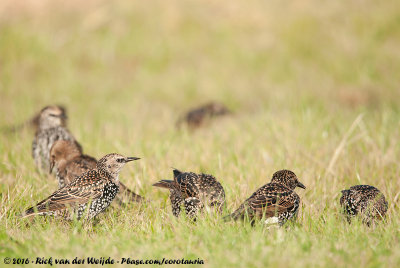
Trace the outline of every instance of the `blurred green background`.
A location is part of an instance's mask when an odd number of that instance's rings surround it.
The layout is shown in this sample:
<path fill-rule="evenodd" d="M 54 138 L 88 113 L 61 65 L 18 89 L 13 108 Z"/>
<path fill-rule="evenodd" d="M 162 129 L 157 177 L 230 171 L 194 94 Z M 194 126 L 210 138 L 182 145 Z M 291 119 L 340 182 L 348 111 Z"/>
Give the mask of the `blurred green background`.
<path fill-rule="evenodd" d="M 68 109 L 70 130 L 82 144 L 86 153 L 99 157 L 111 151 L 141 157 L 141 161 L 127 167 L 122 175 L 126 184 L 137 192 L 153 200 L 152 205 L 143 211 L 134 206 L 125 210 L 105 213 L 97 230 L 85 236 L 67 235 L 71 230 L 62 225 L 52 226 L 43 219 L 28 228 L 14 215 L 53 192 L 57 184 L 52 177 L 38 174 L 29 155 L 33 133 L 0 134 L 0 165 L 2 244 L 5 249 L 0 254 L 37 255 L 110 254 L 124 256 L 135 250 L 138 257 L 187 256 L 205 258 L 207 266 L 258 266 L 266 265 L 293 266 L 397 266 L 400 262 L 398 200 L 400 192 L 399 172 L 400 108 L 400 1 L 379 1 L 275 1 L 176 1 L 151 0 L 147 1 L 27 1 L 1 0 L 0 8 L 0 126 L 24 122 L 47 104 L 64 104 Z M 243 229 L 241 224 L 225 225 L 211 221 L 195 227 L 177 222 L 172 218 L 167 193 L 150 187 L 156 180 L 171 178 L 171 166 L 184 170 L 215 174 L 225 188 L 229 212 L 235 208 L 257 188 L 267 182 L 274 171 L 284 168 L 293 169 L 307 187 L 307 191 L 299 190 L 303 205 L 296 234 L 288 230 L 269 231 L 263 228 Z M 340 190 L 360 183 L 373 184 L 383 191 L 389 202 L 388 223 L 372 231 L 360 226 L 349 226 L 340 219 L 337 206 Z M 195 132 L 175 129 L 175 121 L 188 109 L 212 100 L 223 102 L 235 112 L 234 116 L 214 122 Z M 54 246 L 50 241 L 59 235 L 70 242 Z M 7 242 L 9 236 L 23 243 L 24 247 Z"/>

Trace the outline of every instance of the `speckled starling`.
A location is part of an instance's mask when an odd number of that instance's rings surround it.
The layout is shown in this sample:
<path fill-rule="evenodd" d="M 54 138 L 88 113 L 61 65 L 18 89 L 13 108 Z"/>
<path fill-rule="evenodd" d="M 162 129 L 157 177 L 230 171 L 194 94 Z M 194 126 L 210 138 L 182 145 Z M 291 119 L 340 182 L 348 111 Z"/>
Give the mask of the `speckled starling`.
<path fill-rule="evenodd" d="M 277 222 L 281 226 L 287 221 L 296 218 L 300 204 L 300 198 L 294 190 L 297 186 L 304 189 L 306 188 L 298 179 L 294 172 L 287 170 L 281 170 L 275 173 L 274 173 L 270 183 L 263 186 L 256 191 L 234 212 L 232 214 L 225 217 L 225 221 L 232 220 L 243 219 L 247 216 L 253 224 L 256 219 L 265 219 L 265 223 Z"/>
<path fill-rule="evenodd" d="M 342 195 L 340 199 L 340 203 L 349 223 L 351 222 L 351 218 L 356 216 L 360 216 L 363 222 L 369 226 L 377 220 L 382 219 L 385 215 L 388 209 L 388 204 L 385 199 L 384 195 L 376 188 L 372 186 L 368 185 L 357 185 L 351 187 L 347 190 L 342 190 Z"/>
<path fill-rule="evenodd" d="M 59 189 L 70 183 L 82 174 L 92 169 L 96 168 L 97 161 L 95 158 L 82 154 L 81 147 L 77 145 L 75 141 L 59 140 L 54 142 L 54 143 L 50 150 L 50 172 L 51 174 L 54 168 L 59 185 Z"/>
<path fill-rule="evenodd" d="M 82 150 L 76 143 L 72 141 L 59 140 L 55 142 L 50 151 L 50 172 L 52 172 L 53 168 L 56 170 L 56 177 L 59 183 L 59 187 L 61 188 L 70 183 L 82 174 L 92 169 L 95 169 L 97 164 L 97 160 L 90 156 L 82 154 Z M 120 186 L 120 190 L 117 196 L 118 199 L 124 199 L 125 195 L 129 200 L 136 202 L 140 202 L 145 200 L 139 195 L 138 195 L 132 191 L 119 180 Z"/>
<path fill-rule="evenodd" d="M 206 206 L 215 208 L 218 213 L 222 212 L 223 207 L 225 203 L 225 193 L 221 184 L 212 175 L 204 174 L 198 174 L 191 172 L 182 172 L 176 169 L 173 170 L 174 180 L 162 180 L 154 184 L 153 186 L 169 189 L 173 215 L 177 217 L 180 215 L 182 205 L 184 205 L 186 213 L 190 218 L 194 218 L 196 214 Z"/>
<path fill-rule="evenodd" d="M 49 215 L 58 217 L 62 217 L 66 219 L 80 218 L 91 219 L 106 209 L 114 199 L 119 190 L 119 183 L 118 179 L 119 173 L 125 164 L 128 162 L 139 159 L 135 157 L 127 157 L 113 153 L 105 156 L 98 161 L 96 168 L 89 171 L 81 175 L 71 183 L 66 185 L 55 192 L 47 198 L 25 211 L 24 217 L 35 215 Z"/>
<path fill-rule="evenodd" d="M 212 102 L 193 109 L 189 111 L 183 116 L 178 120 L 177 125 L 178 127 L 185 123 L 188 127 L 193 129 L 199 127 L 203 125 L 211 119 L 220 116 L 231 114 L 231 111 L 227 107 L 220 103 Z"/>
<path fill-rule="evenodd" d="M 75 139 L 66 127 L 66 121 L 65 112 L 57 106 L 48 106 L 43 109 L 40 114 L 39 121 L 39 128 L 35 135 L 32 145 L 32 153 L 36 166 L 40 169 L 45 170 L 49 170 L 49 153 L 52 146 L 55 141 L 60 140 L 64 140 L 75 141 Z"/>

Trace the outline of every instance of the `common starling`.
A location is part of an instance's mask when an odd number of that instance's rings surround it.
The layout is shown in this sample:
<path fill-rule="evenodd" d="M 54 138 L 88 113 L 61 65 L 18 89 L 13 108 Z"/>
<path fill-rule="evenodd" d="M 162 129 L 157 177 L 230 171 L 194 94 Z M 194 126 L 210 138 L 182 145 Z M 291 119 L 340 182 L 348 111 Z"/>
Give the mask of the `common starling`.
<path fill-rule="evenodd" d="M 377 220 L 382 219 L 385 215 L 388 209 L 388 204 L 385 199 L 384 195 L 376 188 L 372 186 L 368 185 L 358 185 L 350 187 L 348 190 L 342 190 L 342 195 L 340 199 L 340 203 L 346 216 L 349 223 L 351 223 L 351 218 L 357 215 L 361 216 L 362 221 L 369 226 Z"/>
<path fill-rule="evenodd" d="M 4 131 L 13 133 L 18 131 L 26 127 L 33 128 L 34 132 L 37 132 L 39 129 L 39 121 L 41 112 L 37 112 L 33 117 L 26 121 L 20 124 L 3 128 Z M 47 106 L 44 108 L 42 110 L 49 107 L 56 107 L 61 110 L 63 119 L 64 118 L 67 118 L 67 111 L 65 107 L 61 105 L 56 105 L 52 106 Z"/>
<path fill-rule="evenodd" d="M 220 103 L 212 102 L 193 109 L 189 111 L 181 118 L 177 122 L 178 127 L 182 125 L 182 123 L 186 123 L 188 127 L 193 129 L 201 126 L 211 119 L 215 117 L 231 114 L 231 111 L 227 107 Z"/>
<path fill-rule="evenodd" d="M 59 185 L 59 189 L 70 183 L 82 174 L 92 169 L 96 168 L 97 160 L 90 156 L 82 154 L 81 147 L 78 146 L 75 141 L 56 140 L 50 150 L 50 167 L 49 171 L 51 174 L 54 168 Z"/>
<path fill-rule="evenodd" d="M 66 120 L 65 111 L 57 106 L 50 106 L 43 108 L 40 114 L 39 121 L 39 128 L 35 135 L 32 145 L 32 153 L 36 166 L 40 169 L 45 170 L 49 170 L 49 153 L 52 146 L 55 141 L 60 140 L 65 140 L 74 141 L 80 146 L 75 140 L 73 136 L 66 127 Z"/>
<path fill-rule="evenodd" d="M 261 219 L 265 218 L 266 223 L 278 222 L 281 227 L 287 220 L 296 219 L 299 206 L 300 206 L 300 198 L 294 190 L 297 186 L 304 189 L 306 188 L 298 179 L 294 172 L 287 170 L 281 170 L 274 173 L 270 183 L 263 186 L 257 190 L 234 212 L 224 218 L 225 221 L 242 219 L 247 215 L 253 224 L 256 218 Z"/>
<path fill-rule="evenodd" d="M 96 169 L 97 160 L 90 156 L 82 154 L 81 148 L 73 141 L 57 140 L 53 145 L 50 151 L 50 174 L 55 167 L 56 171 L 56 177 L 59 184 L 59 189 L 70 183 L 78 177 L 84 173 L 92 169 Z M 123 199 L 124 196 L 127 196 L 131 201 L 138 202 L 144 201 L 143 197 L 137 194 L 132 191 L 119 180 L 120 186 L 120 190 L 117 196 L 118 199 Z"/>
<path fill-rule="evenodd" d="M 119 191 L 119 184 L 118 177 L 121 170 L 126 163 L 140 158 L 135 157 L 127 157 L 113 153 L 105 156 L 98 161 L 96 168 L 89 171 L 83 174 L 70 183 L 59 189 L 47 198 L 25 211 L 24 217 L 35 215 L 49 215 L 57 217 L 62 217 L 69 220 L 75 218 L 80 219 L 83 217 L 86 219 L 91 219 L 106 209 L 111 203 Z"/>
<path fill-rule="evenodd" d="M 196 214 L 206 206 L 214 208 L 221 214 L 225 201 L 225 193 L 221 184 L 212 175 L 204 174 L 198 174 L 191 172 L 182 172 L 174 168 L 173 172 L 174 176 L 174 180 L 162 180 L 152 185 L 158 187 L 170 189 L 170 199 L 172 207 L 173 216 L 179 217 L 181 210 L 181 205 L 184 205 L 186 213 L 190 218 L 194 218 Z"/>

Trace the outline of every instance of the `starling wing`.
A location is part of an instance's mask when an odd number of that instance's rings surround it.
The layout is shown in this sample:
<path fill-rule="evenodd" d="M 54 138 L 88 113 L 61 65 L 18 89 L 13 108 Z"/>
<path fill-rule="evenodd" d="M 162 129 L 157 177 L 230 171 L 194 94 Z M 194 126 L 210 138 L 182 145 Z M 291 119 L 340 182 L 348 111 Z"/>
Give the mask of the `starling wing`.
<path fill-rule="evenodd" d="M 98 198 L 102 195 L 102 191 L 106 182 L 101 179 L 97 171 L 92 170 L 75 179 L 76 180 L 55 192 L 47 198 L 40 202 L 35 206 L 30 208 L 25 211 L 24 217 L 32 215 L 45 213 L 48 212 L 54 212 L 60 210 L 68 209 L 70 207 L 76 207 L 77 205 L 87 203 Z"/>

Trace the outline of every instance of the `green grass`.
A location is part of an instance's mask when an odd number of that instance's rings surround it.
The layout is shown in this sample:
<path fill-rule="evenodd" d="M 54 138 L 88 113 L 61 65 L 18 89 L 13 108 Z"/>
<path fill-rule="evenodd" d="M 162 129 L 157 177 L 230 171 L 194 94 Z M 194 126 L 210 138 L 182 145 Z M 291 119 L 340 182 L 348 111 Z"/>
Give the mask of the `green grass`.
<path fill-rule="evenodd" d="M 169 258 L 203 259 L 206 267 L 258 267 L 269 266 L 292 267 L 395 267 L 400 265 L 399 227 L 400 85 L 400 2 L 393 0 L 380 2 L 372 1 L 259 1 L 231 1 L 112 1 L 83 3 L 76 1 L 67 4 L 51 1 L 44 6 L 4 0 L 0 5 L 0 125 L 4 126 L 25 120 L 47 104 L 61 103 L 67 106 L 70 120 L 69 127 L 89 155 L 100 157 L 111 152 L 141 157 L 140 161 L 126 165 L 120 179 L 134 190 L 152 201 L 147 207 L 132 204 L 125 208 L 114 206 L 101 215 L 96 226 L 75 222 L 71 223 L 40 217 L 32 221 L 20 219 L 16 214 L 46 197 L 58 187 L 55 179 L 36 170 L 30 154 L 33 133 L 28 130 L 15 134 L 0 134 L 0 264 L 4 257 L 35 257 L 72 258 L 101 257 L 144 259 Z M 228 207 L 226 213 L 233 210 L 257 188 L 268 182 L 274 171 L 284 168 L 292 169 L 308 188 L 296 190 L 302 198 L 302 206 L 296 224 L 279 229 L 269 229 L 261 225 L 251 226 L 247 223 L 226 223 L 211 217 L 202 218 L 195 224 L 172 217 L 167 192 L 150 186 L 158 180 L 172 177 L 172 167 L 189 171 L 210 173 L 217 177 L 226 190 Z M 356 184 L 371 184 L 383 191 L 389 203 L 387 219 L 373 229 L 358 223 L 348 225 L 339 213 L 340 190 Z M 188 108 L 210 100 L 220 100 L 235 111 L 235 115 L 195 132 L 175 129 L 175 120 Z"/>

